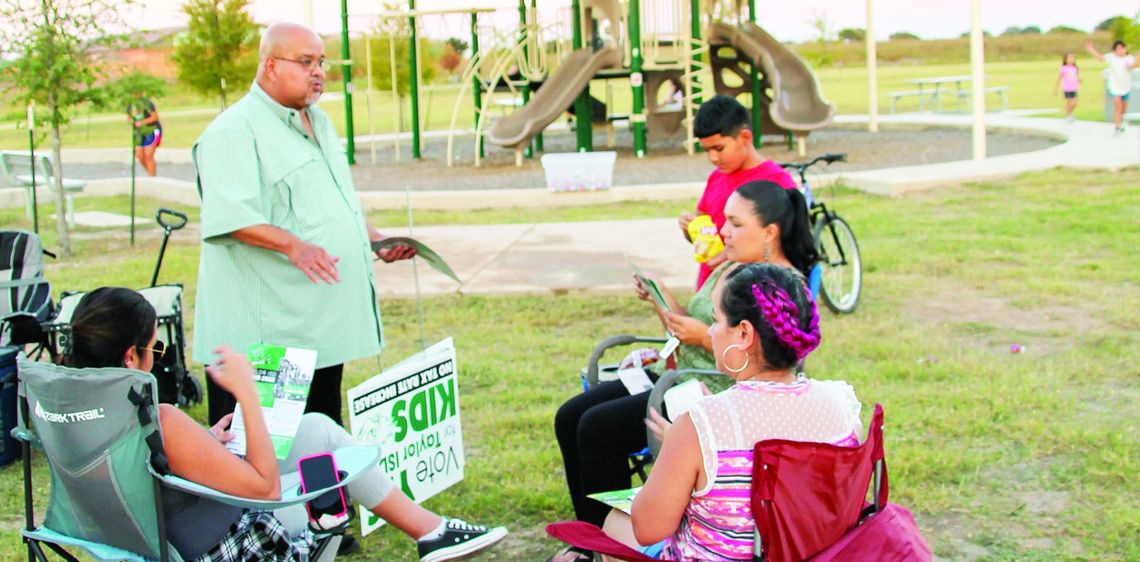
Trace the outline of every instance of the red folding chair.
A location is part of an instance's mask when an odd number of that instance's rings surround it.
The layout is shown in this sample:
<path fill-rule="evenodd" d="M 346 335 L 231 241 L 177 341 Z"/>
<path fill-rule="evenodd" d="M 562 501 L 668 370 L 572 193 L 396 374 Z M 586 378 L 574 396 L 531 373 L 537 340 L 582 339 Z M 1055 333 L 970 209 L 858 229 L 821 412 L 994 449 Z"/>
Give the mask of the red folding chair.
<path fill-rule="evenodd" d="M 767 440 L 755 444 L 751 502 L 757 535 L 754 559 L 772 562 L 811 560 L 821 562 L 834 560 L 927 561 L 933 557 L 909 512 L 900 506 L 888 503 L 889 486 L 883 444 L 883 408 L 876 404 L 865 442 L 856 448 L 783 440 Z M 868 487 L 872 488 L 872 505 L 866 503 Z"/>
<path fill-rule="evenodd" d="M 762 441 L 755 445 L 751 504 L 756 524 L 756 543 L 753 560 L 771 562 L 811 560 L 815 562 L 844 561 L 930 561 L 932 555 L 910 513 L 899 505 L 887 503 L 889 488 L 882 440 L 883 412 L 881 405 L 876 405 L 866 441 L 855 448 L 816 443 L 779 440 Z M 552 524 L 547 527 L 548 534 L 571 545 L 606 554 L 621 560 L 644 561 L 651 559 L 605 535 L 599 528 L 588 523 L 573 521 Z M 866 503 L 867 490 L 873 487 L 872 505 Z"/>

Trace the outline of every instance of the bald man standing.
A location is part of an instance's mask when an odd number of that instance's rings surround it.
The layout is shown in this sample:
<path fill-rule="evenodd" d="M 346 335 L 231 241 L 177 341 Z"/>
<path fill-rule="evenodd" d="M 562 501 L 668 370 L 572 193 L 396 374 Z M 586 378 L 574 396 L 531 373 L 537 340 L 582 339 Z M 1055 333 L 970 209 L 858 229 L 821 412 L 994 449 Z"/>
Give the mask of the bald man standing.
<path fill-rule="evenodd" d="M 321 412 L 341 424 L 341 381 L 344 362 L 380 353 L 382 345 L 382 328 L 373 275 L 371 242 L 383 237 L 365 222 L 343 147 L 327 114 L 315 105 L 322 94 L 328 65 L 321 39 L 309 29 L 292 23 L 269 26 L 261 40 L 256 78 L 248 94 L 214 119 L 192 148 L 201 200 L 202 241 L 194 323 L 193 359 L 209 365 L 215 349 L 224 344 L 243 351 L 256 342 L 317 350 L 317 367 L 305 412 Z M 210 424 L 234 410 L 234 398 L 207 378 Z M 377 255 L 386 262 L 412 257 L 415 249 L 403 245 Z"/>

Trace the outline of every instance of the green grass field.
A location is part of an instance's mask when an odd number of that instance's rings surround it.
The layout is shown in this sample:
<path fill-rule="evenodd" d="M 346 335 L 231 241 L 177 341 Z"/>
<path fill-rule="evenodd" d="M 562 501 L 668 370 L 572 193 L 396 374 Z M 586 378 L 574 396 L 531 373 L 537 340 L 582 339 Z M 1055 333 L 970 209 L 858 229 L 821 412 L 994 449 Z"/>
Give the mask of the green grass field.
<path fill-rule="evenodd" d="M 1058 118 L 1063 104 L 1060 94 L 1052 93 L 1059 65 L 1057 60 L 1035 60 L 987 62 L 987 85 L 1009 86 L 1009 107 L 1016 109 L 1056 109 Z M 188 148 L 217 113 L 216 103 L 174 92 L 175 105 L 156 101 L 163 125 L 163 147 Z M 131 132 L 125 120 L 114 114 L 89 114 L 80 111 L 65 132 L 63 142 L 66 148 L 112 148 L 129 146 Z M 825 97 L 837 106 L 840 114 L 866 114 L 868 105 L 868 78 L 864 66 L 830 66 L 816 71 Z M 356 136 L 367 135 L 370 130 L 378 134 L 396 132 L 397 117 L 401 116 L 403 132 L 409 130 L 410 105 L 405 99 L 400 110 L 388 92 L 373 92 L 370 111 L 362 79 L 353 98 L 353 117 Z M 437 85 L 421 94 L 421 117 L 427 130 L 446 130 L 455 111 L 457 128 L 471 128 L 473 118 L 473 107 L 469 89 L 461 99 L 458 85 Z M 889 92 L 915 89 L 904 80 L 923 77 L 969 74 L 970 68 L 967 62 L 946 62 L 934 64 L 913 64 L 903 61 L 879 66 L 879 112 L 889 111 Z M 1083 81 L 1076 118 L 1091 120 L 1103 120 L 1103 97 L 1102 64 L 1085 55 L 1079 58 Z M 631 93 L 627 79 L 595 80 L 591 85 L 591 94 L 601 100 L 612 100 L 611 113 L 628 113 L 631 109 Z M 27 146 L 26 129 L 0 129 L 0 149 L 21 149 Z M 322 102 L 321 107 L 331 116 L 339 132 L 344 135 L 344 102 L 338 99 Z M 900 100 L 898 111 L 917 111 L 916 97 Z M 492 103 L 489 110 L 490 120 L 510 110 Z M 957 109 L 952 96 L 945 96 L 944 102 L 946 111 Z M 41 131 L 39 147 L 50 146 L 45 132 Z M 327 92 L 341 92 L 339 84 L 328 83 Z M 999 100 L 991 95 L 987 102 L 990 107 L 998 107 Z"/>
<path fill-rule="evenodd" d="M 865 293 L 853 316 L 823 315 L 824 343 L 808 362 L 811 376 L 851 381 L 868 412 L 875 402 L 885 405 L 892 499 L 913 510 L 937 555 L 952 560 L 1140 560 L 1140 485 L 1134 475 L 1140 472 L 1140 369 L 1140 332 L 1135 303 L 1140 302 L 1140 271 L 1135 266 L 1135 241 L 1140 238 L 1140 171 L 1100 172 L 1053 170 L 1002 182 L 961 186 L 891 200 L 842 190 L 830 203 L 854 225 L 865 260 Z M 467 466 L 465 482 L 427 503 L 432 510 L 511 527 L 511 536 L 483 559 L 532 560 L 545 558 L 558 547 L 541 529 L 548 522 L 571 517 L 551 424 L 558 404 L 580 390 L 577 372 L 593 345 L 604 334 L 660 332 L 647 307 L 630 296 L 569 295 L 439 296 L 425 300 L 427 338 L 454 336 L 458 347 Z M 121 231 L 79 230 L 76 235 L 77 257 L 65 262 L 49 262 L 47 274 L 57 292 L 111 284 L 138 287 L 148 283 L 158 241 L 156 228 L 145 229 L 132 250 Z M 419 330 L 414 300 L 383 301 L 387 345 L 382 362 L 390 365 L 413 351 Z M 21 474 L 17 464 L 0 470 L 0 519 L 8 530 L 0 541 L 0 559 L 15 560 L 22 551 L 16 531 L 22 523 Z M 174 237 L 160 279 L 187 283 L 186 302 L 192 311 L 197 264 L 197 243 L 185 232 Z M 364 551 L 348 560 L 413 560 L 413 544 L 389 528 L 364 538 Z M 376 359 L 349 364 L 346 385 L 356 385 L 378 371 Z M 569 210 L 559 221 L 613 218 L 605 207 Z M 37 497 L 46 498 L 48 483 L 43 457 L 35 455 Z M 79 199 L 76 204 L 123 212 L 125 198 L 110 200 Z M 0 210 L 0 224 L 26 227 L 20 210 Z M 500 212 L 471 213 L 468 223 L 506 221 Z M 417 218 L 417 225 L 455 220 L 450 214 Z M 629 217 L 654 216 L 649 207 L 630 204 Z M 189 413 L 202 420 L 206 408 L 196 405 Z M 1023 345 L 1023 353 L 1010 353 L 1011 344 Z M 150 213 L 156 202 L 141 202 Z"/>

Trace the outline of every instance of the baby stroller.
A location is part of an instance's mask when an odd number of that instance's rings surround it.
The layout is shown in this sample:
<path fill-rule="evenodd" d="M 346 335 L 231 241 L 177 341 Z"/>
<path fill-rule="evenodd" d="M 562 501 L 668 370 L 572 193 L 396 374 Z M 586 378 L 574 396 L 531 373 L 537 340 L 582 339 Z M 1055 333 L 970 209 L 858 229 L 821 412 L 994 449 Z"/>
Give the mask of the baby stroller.
<path fill-rule="evenodd" d="M 158 401 L 183 407 L 200 402 L 203 396 L 201 383 L 190 374 L 186 364 L 182 296 L 183 286 L 179 284 L 156 284 L 167 244 L 171 233 L 184 227 L 189 219 L 184 213 L 163 208 L 157 212 L 156 221 L 164 230 L 164 236 L 156 263 L 150 286 L 138 291 L 154 308 L 157 314 L 158 339 L 166 349 L 161 359 L 155 360 L 152 372 L 157 381 Z M 70 347 L 70 320 L 84 292 L 65 292 L 61 297 L 54 319 L 44 325 L 48 335 L 50 349 L 54 360 L 66 353 Z"/>

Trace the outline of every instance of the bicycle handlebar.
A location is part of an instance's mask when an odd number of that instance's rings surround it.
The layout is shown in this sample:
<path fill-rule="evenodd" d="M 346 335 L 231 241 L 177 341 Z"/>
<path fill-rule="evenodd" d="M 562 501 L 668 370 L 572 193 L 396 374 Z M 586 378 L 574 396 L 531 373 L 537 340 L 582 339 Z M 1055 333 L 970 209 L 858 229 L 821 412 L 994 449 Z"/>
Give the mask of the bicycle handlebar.
<path fill-rule="evenodd" d="M 187 215 L 181 212 L 165 208 L 160 208 L 156 215 L 156 220 L 159 225 L 164 228 L 172 231 L 181 229 L 187 224 L 188 220 Z M 169 222 L 164 221 L 164 216 L 168 215 L 180 220 Z"/>
<path fill-rule="evenodd" d="M 805 163 L 797 163 L 795 162 L 778 164 L 784 169 L 798 173 L 801 184 L 806 185 L 807 181 L 805 172 L 809 168 L 822 161 L 829 165 L 834 162 L 841 161 L 846 161 L 846 153 L 826 153 Z"/>
<path fill-rule="evenodd" d="M 839 161 L 846 161 L 846 153 L 826 153 L 815 158 L 808 162 L 800 162 L 778 163 L 781 167 L 802 172 L 820 162 L 828 164 Z"/>

